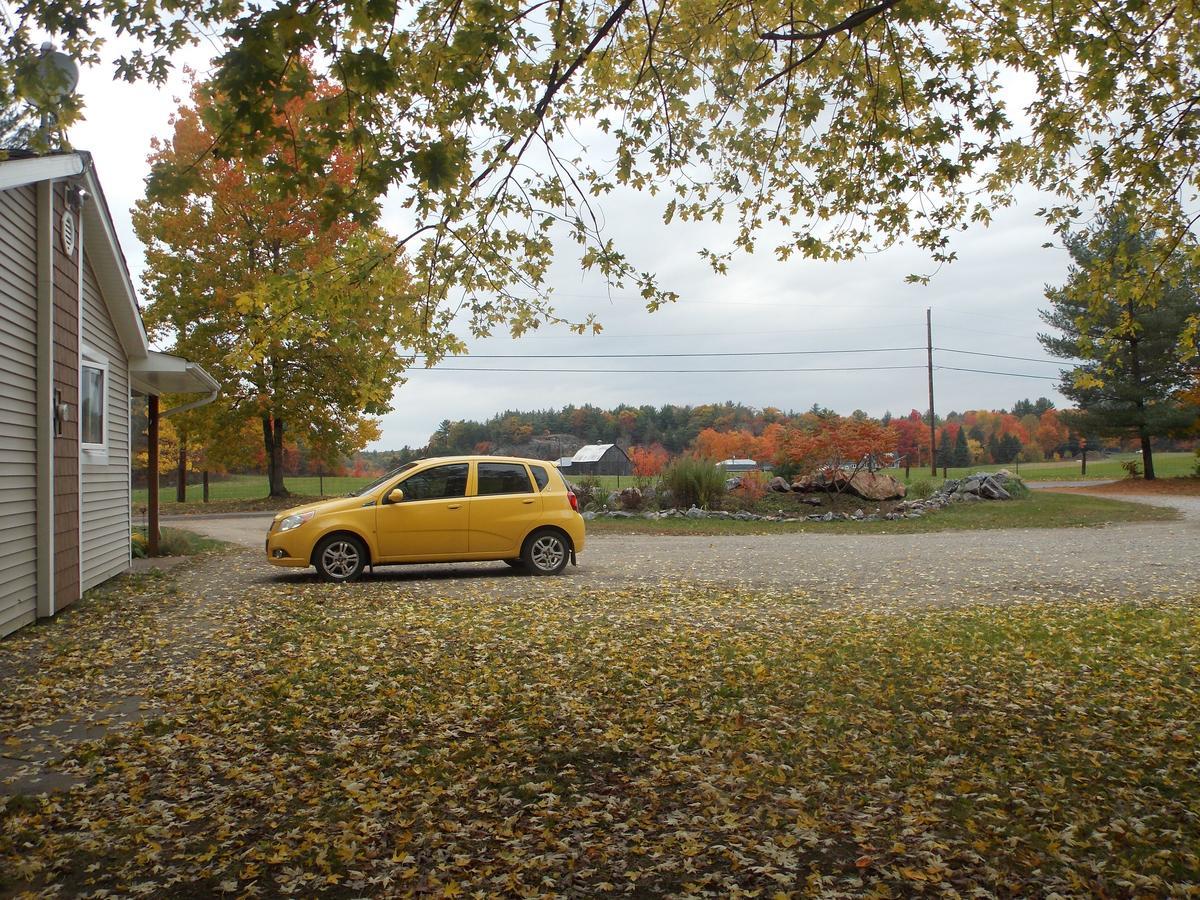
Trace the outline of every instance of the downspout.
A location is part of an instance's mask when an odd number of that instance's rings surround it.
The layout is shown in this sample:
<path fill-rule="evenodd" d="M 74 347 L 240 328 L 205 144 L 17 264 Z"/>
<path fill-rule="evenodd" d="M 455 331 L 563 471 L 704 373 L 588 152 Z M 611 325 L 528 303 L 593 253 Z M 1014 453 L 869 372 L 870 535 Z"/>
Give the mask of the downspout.
<path fill-rule="evenodd" d="M 47 180 L 37 183 L 37 354 L 36 455 L 36 611 L 39 618 L 54 615 L 54 432 L 53 301 L 53 182 Z"/>

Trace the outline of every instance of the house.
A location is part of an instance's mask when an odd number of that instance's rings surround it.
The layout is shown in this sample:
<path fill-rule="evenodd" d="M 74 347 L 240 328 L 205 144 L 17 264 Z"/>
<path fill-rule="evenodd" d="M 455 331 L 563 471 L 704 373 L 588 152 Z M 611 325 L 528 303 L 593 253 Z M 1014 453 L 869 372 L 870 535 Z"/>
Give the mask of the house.
<path fill-rule="evenodd" d="M 625 452 L 615 444 L 594 444 L 581 447 L 570 459 L 569 467 L 563 466 L 561 459 L 559 463 L 559 468 L 572 475 L 632 475 L 632 464 Z"/>
<path fill-rule="evenodd" d="M 129 568 L 130 559 L 130 406 L 133 393 L 151 397 L 152 433 L 157 431 L 157 398 L 162 393 L 204 395 L 185 406 L 196 406 L 215 398 L 219 385 L 197 365 L 150 349 L 126 264 L 90 155 L 79 152 L 38 155 L 14 152 L 0 162 L 0 365 L 0 589 L 0 636 L 65 608 L 91 588 Z M 151 524 L 157 537 L 157 507 Z"/>
<path fill-rule="evenodd" d="M 573 457 L 559 457 L 553 464 L 561 470 L 569 471 L 573 463 Z"/>

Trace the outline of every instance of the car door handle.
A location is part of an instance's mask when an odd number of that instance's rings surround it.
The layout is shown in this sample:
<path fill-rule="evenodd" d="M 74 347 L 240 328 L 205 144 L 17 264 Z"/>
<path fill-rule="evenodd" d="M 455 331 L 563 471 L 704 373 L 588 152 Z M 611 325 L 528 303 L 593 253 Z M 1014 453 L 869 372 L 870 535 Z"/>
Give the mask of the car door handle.
<path fill-rule="evenodd" d="M 534 503 L 535 501 L 531 499 L 527 499 L 522 501 L 524 505 L 530 505 Z"/>
<path fill-rule="evenodd" d="M 447 506 L 447 508 L 453 510 L 461 508 L 461 504 L 452 504 Z"/>

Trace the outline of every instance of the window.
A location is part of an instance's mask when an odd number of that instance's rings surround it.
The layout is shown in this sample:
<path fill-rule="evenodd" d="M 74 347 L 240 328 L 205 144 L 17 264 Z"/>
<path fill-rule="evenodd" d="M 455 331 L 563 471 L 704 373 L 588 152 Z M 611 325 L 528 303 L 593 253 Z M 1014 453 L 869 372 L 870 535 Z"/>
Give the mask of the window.
<path fill-rule="evenodd" d="M 543 466 L 531 465 L 530 468 L 536 483 L 539 491 L 545 490 L 549 482 L 549 476 L 547 471 Z"/>
<path fill-rule="evenodd" d="M 478 463 L 478 488 L 477 492 L 478 496 L 505 494 L 524 493 L 533 492 L 528 473 L 523 465 L 511 463 Z"/>
<path fill-rule="evenodd" d="M 405 493 L 404 502 L 461 497 L 465 495 L 468 469 L 467 463 L 436 466 L 414 474 L 396 485 Z"/>
<path fill-rule="evenodd" d="M 106 442 L 106 413 L 105 404 L 107 373 L 107 364 L 89 362 L 85 361 L 81 368 L 80 401 L 80 439 L 84 449 L 103 449 Z"/>

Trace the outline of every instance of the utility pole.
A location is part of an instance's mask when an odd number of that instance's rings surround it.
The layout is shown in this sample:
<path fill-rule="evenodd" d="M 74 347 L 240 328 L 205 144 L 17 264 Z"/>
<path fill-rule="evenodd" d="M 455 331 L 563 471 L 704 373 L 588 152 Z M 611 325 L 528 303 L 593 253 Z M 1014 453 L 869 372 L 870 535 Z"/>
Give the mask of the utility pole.
<path fill-rule="evenodd" d="M 927 360 L 928 382 L 929 424 L 931 444 L 931 474 L 937 477 L 936 428 L 936 421 L 934 401 L 933 351 L 932 340 L 931 317 L 931 309 L 927 308 L 926 314 L 927 332 Z"/>

